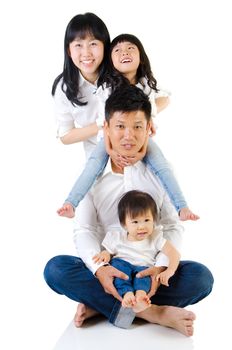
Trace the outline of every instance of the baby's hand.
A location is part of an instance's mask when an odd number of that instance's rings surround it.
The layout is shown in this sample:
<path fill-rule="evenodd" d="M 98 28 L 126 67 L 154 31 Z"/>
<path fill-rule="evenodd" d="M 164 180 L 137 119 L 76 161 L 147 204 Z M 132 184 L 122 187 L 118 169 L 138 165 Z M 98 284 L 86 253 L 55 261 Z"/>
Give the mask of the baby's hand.
<path fill-rule="evenodd" d="M 169 272 L 168 271 L 168 270 L 166 270 L 162 272 L 156 276 L 156 280 L 160 282 L 162 284 L 166 286 L 169 286 L 168 282 L 170 277 L 173 276 L 174 272 L 173 273 Z"/>
<path fill-rule="evenodd" d="M 185 207 L 187 208 L 182 208 L 179 213 L 180 220 L 183 221 L 191 220 L 194 221 L 198 220 L 200 217 L 192 212 L 189 208 Z"/>
<path fill-rule="evenodd" d="M 105 250 L 101 252 L 102 253 L 97 254 L 92 258 L 94 262 L 99 264 L 103 262 L 104 263 L 108 263 L 110 260 L 110 254 Z"/>
<path fill-rule="evenodd" d="M 74 209 L 71 204 L 67 203 L 68 204 L 64 204 L 61 208 L 57 210 L 58 215 L 61 216 L 69 218 L 73 218 L 75 216 L 75 212 Z"/>

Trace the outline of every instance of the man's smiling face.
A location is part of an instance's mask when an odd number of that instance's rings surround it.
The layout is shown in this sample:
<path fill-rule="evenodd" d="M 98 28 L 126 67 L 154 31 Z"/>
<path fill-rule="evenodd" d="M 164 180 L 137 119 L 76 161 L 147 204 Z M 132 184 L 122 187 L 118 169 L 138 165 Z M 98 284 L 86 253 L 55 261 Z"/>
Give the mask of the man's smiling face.
<path fill-rule="evenodd" d="M 110 141 L 112 145 L 112 149 L 118 153 L 123 156 L 133 156 L 141 149 L 144 144 L 150 129 L 150 123 L 148 123 L 143 111 L 137 110 L 139 111 L 124 112 L 116 111 L 111 117 L 108 123 L 105 124 L 105 129 L 109 137 Z"/>

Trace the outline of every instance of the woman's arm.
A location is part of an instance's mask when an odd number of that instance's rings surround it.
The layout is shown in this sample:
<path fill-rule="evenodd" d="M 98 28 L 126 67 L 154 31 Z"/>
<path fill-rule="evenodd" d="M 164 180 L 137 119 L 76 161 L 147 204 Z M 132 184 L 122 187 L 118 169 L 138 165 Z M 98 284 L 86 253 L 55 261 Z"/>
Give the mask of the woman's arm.
<path fill-rule="evenodd" d="M 79 128 L 73 128 L 69 131 L 64 136 L 60 137 L 61 142 L 66 145 L 75 143 L 79 142 L 84 141 L 89 138 L 98 134 L 100 127 L 98 127 L 96 123 L 93 123 L 85 127 Z"/>

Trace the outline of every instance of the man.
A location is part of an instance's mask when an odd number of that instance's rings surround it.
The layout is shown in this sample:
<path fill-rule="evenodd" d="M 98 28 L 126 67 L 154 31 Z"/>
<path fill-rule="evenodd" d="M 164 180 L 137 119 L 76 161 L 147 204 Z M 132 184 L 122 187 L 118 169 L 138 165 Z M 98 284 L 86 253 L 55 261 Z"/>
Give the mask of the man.
<path fill-rule="evenodd" d="M 170 240 L 179 251 L 181 243 L 183 230 L 179 222 L 178 216 L 168 197 L 157 178 L 155 178 L 141 161 L 121 169 L 110 159 L 104 172 L 97 181 L 92 189 L 78 207 L 74 232 L 74 240 L 79 258 L 72 256 L 56 256 L 46 264 L 44 275 L 47 283 L 53 290 L 70 298 L 80 303 L 75 318 L 76 326 L 80 326 L 86 318 L 90 317 L 97 313 L 105 315 L 111 323 L 119 327 L 128 328 L 132 322 L 135 316 L 154 323 L 174 328 L 187 336 L 191 336 L 193 332 L 194 313 L 183 308 L 188 305 L 196 303 L 205 297 L 212 291 L 213 279 L 211 272 L 204 265 L 190 261 L 181 261 L 175 275 L 169 280 L 169 287 L 159 285 L 156 281 L 157 274 L 168 266 L 167 258 L 161 252 L 157 257 L 155 266 L 142 271 L 139 277 L 150 276 L 152 282 L 150 291 L 148 295 L 153 303 L 151 307 L 135 315 L 131 309 L 121 307 L 121 299 L 113 284 L 114 277 L 126 279 L 126 275 L 110 265 L 95 264 L 92 257 L 101 251 L 101 243 L 107 230 L 116 229 L 120 226 L 117 213 L 117 204 L 122 195 L 129 190 L 136 189 L 149 193 L 156 201 L 159 213 L 159 222 L 163 227 L 164 237 Z M 134 86 L 129 86 L 112 93 L 106 102 L 106 114 L 105 131 L 115 152 L 125 157 L 132 157 L 136 154 L 147 144 L 151 123 L 151 106 L 147 96 L 138 88 Z"/>

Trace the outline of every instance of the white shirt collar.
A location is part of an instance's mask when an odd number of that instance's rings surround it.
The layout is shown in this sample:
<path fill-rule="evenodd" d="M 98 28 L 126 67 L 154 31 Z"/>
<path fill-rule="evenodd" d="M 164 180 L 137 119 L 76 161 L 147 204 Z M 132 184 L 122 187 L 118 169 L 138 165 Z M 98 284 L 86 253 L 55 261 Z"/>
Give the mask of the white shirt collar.
<path fill-rule="evenodd" d="M 111 158 L 109 157 L 108 161 L 102 175 L 103 176 L 108 175 L 106 174 L 111 173 L 115 175 L 122 176 L 125 174 L 123 173 L 115 173 L 112 169 Z M 124 172 L 128 170 L 127 169 L 135 168 L 139 169 L 142 173 L 145 173 L 146 169 L 146 168 L 145 164 L 141 161 L 139 161 L 133 165 L 125 167 L 124 170 Z"/>
<path fill-rule="evenodd" d="M 90 83 L 89 81 L 85 79 L 81 73 L 80 71 L 79 74 L 80 78 L 79 81 L 79 87 L 81 87 L 85 84 L 96 87 L 97 89 L 97 83 L 98 79 L 93 83 L 95 84 Z"/>

